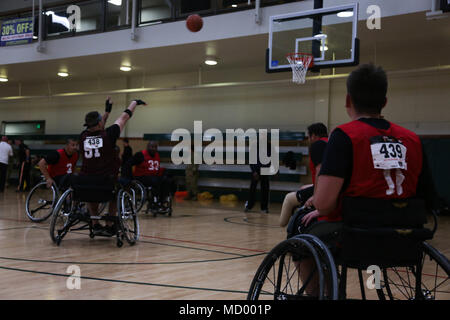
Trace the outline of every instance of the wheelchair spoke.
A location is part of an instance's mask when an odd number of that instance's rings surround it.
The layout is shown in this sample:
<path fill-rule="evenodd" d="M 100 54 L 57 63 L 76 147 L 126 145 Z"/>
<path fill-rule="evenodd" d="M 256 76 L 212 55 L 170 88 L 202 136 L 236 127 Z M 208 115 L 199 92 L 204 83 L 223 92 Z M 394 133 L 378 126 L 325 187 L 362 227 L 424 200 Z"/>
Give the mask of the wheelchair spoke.
<path fill-rule="evenodd" d="M 34 215 L 34 213 L 44 208 L 47 209 L 48 208 L 45 208 L 47 205 L 47 203 L 45 203 L 39 207 L 35 208 L 37 209 L 30 210 L 30 213 Z"/>

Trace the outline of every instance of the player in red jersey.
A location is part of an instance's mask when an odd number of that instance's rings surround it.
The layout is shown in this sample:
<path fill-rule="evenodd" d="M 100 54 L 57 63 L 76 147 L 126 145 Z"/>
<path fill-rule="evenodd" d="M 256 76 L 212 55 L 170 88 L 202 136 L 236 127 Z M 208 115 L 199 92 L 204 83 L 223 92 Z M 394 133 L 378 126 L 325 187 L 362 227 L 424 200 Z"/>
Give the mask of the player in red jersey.
<path fill-rule="evenodd" d="M 147 105 L 142 100 L 133 100 L 130 104 L 113 124 L 104 130 L 104 125 L 103 118 L 99 113 L 95 111 L 88 113 L 85 117 L 85 125 L 87 129 L 81 133 L 80 140 L 80 151 L 82 159 L 82 164 L 80 176 L 89 177 L 102 182 L 109 181 L 109 184 L 113 185 L 117 179 L 117 173 L 118 165 L 117 160 L 116 141 L 119 137 L 121 132 L 132 115 L 137 105 Z M 88 208 L 91 216 L 96 216 L 98 211 L 98 202 L 88 202 Z M 112 199 L 109 204 L 109 215 L 116 215 L 116 203 Z M 112 222 L 108 222 L 104 229 L 109 234 L 114 234 Z M 94 231 L 102 231 L 103 227 L 94 219 L 93 224 Z M 112 106 L 112 102 L 108 99 L 109 102 Z"/>
<path fill-rule="evenodd" d="M 387 77 L 383 69 L 370 64 L 361 66 L 349 75 L 347 82 L 346 110 L 352 121 L 336 128 L 331 134 L 314 193 L 314 205 L 317 210 L 309 214 L 305 219 L 306 225 L 313 217 L 318 217 L 319 221 L 337 222 L 342 220 L 340 205 L 342 197 L 358 197 L 386 199 L 409 198 L 420 194 L 427 199 L 429 206 L 433 206 L 434 198 L 431 192 L 434 188 L 420 139 L 415 133 L 386 120 L 381 116 L 381 112 L 387 103 L 386 95 L 388 86 Z"/>
<path fill-rule="evenodd" d="M 305 215 L 301 222 L 308 227 L 305 232 L 318 236 L 332 248 L 342 227 L 342 201 L 343 197 L 382 199 L 401 199 L 415 197 L 425 198 L 428 208 L 433 208 L 435 203 L 434 186 L 420 139 L 415 133 L 384 119 L 381 112 L 387 103 L 387 93 L 388 83 L 386 74 L 383 69 L 372 64 L 365 64 L 352 72 L 347 80 L 346 111 L 352 121 L 339 126 L 331 133 L 315 187 L 313 204 L 316 210 Z M 313 261 L 303 260 L 301 264 L 301 278 L 309 274 L 313 267 Z M 317 294 L 317 280 L 316 278 L 306 290 L 311 295 Z M 320 222 L 311 223 L 316 217 Z"/>
<path fill-rule="evenodd" d="M 312 206 L 314 186 L 315 181 L 321 166 L 323 157 L 328 140 L 328 131 L 326 126 L 322 123 L 313 123 L 307 129 L 310 144 L 309 153 L 309 165 L 312 177 L 313 184 L 306 185 L 296 192 L 291 192 L 286 195 L 282 206 L 279 223 L 281 227 L 285 227 L 287 225 L 295 207 L 304 205 L 309 207 Z"/>
<path fill-rule="evenodd" d="M 129 178 L 132 176 L 147 187 L 152 187 L 153 194 L 158 199 L 154 199 L 153 201 L 163 205 L 168 203 L 168 197 L 170 192 L 172 180 L 165 174 L 165 170 L 160 165 L 160 156 L 158 152 L 158 143 L 155 141 L 150 141 L 147 145 L 146 149 L 136 153 L 132 158 L 128 160 L 124 167 L 125 171 L 125 176 Z M 133 174 L 132 171 L 132 167 L 135 166 Z"/>
<path fill-rule="evenodd" d="M 50 154 L 40 160 L 38 164 L 40 170 L 46 180 L 47 186 L 50 188 L 52 184 L 56 184 L 59 188 L 64 187 L 68 175 L 72 174 L 75 170 L 76 164 L 78 160 L 78 141 L 72 139 L 68 139 L 64 148 L 51 152 Z"/>

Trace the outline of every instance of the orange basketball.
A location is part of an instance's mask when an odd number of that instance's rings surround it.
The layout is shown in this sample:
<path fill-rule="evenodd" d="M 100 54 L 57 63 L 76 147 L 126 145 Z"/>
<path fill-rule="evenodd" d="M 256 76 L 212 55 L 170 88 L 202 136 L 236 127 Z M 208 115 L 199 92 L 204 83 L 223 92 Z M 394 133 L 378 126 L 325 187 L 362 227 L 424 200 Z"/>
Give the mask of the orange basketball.
<path fill-rule="evenodd" d="M 191 15 L 187 18 L 186 23 L 187 28 L 192 32 L 196 32 L 200 31 L 203 25 L 203 21 L 201 17 L 197 14 L 192 14 L 194 15 Z"/>

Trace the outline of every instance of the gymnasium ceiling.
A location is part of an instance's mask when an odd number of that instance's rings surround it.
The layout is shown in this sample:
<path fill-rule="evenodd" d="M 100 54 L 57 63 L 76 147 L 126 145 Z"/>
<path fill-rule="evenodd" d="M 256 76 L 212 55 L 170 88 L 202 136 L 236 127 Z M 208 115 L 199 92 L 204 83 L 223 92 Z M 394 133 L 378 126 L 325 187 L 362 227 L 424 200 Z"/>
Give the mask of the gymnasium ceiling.
<path fill-rule="evenodd" d="M 267 34 L 254 36 L 191 44 L 81 57 L 10 65 L 0 65 L 0 75 L 5 74 L 9 77 L 8 85 L 16 85 L 19 81 L 23 83 L 47 81 L 53 82 L 62 80 L 55 74 L 62 69 L 67 69 L 71 76 L 63 81 L 71 79 L 96 79 L 132 76 L 173 73 L 197 72 L 201 64 L 203 70 L 218 70 L 234 69 L 246 67 L 260 67 L 263 71 L 265 67 L 265 51 L 267 47 L 268 38 Z M 388 70 L 404 70 L 443 65 L 450 65 L 450 17 L 439 20 L 426 20 L 425 12 L 382 18 L 382 30 L 368 30 L 365 25 L 365 21 L 359 21 L 358 36 L 361 41 L 361 62 L 367 62 L 371 61 L 382 65 Z M 206 66 L 203 62 L 205 57 L 210 50 L 219 58 L 219 64 L 215 66 Z M 134 69 L 126 74 L 118 69 L 123 63 L 130 63 Z"/>

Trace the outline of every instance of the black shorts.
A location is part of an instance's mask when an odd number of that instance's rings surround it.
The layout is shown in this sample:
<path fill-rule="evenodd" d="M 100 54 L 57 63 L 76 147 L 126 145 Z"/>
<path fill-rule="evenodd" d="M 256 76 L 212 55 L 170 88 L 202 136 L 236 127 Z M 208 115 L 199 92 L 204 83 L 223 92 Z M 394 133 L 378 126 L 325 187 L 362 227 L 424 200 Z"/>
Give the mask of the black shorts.
<path fill-rule="evenodd" d="M 115 196 L 115 192 L 117 180 L 117 177 L 111 176 L 98 176 L 78 175 L 80 176 L 73 175 L 70 180 L 71 181 L 71 185 L 74 190 L 74 198 L 79 201 L 86 202 L 92 202 L 96 203 L 107 202 L 114 200 Z"/>
<path fill-rule="evenodd" d="M 313 197 L 314 190 L 314 186 L 313 186 L 300 190 L 298 190 L 296 194 L 297 200 L 298 202 L 302 204 L 308 200 L 312 195 Z"/>

